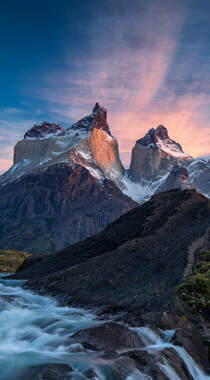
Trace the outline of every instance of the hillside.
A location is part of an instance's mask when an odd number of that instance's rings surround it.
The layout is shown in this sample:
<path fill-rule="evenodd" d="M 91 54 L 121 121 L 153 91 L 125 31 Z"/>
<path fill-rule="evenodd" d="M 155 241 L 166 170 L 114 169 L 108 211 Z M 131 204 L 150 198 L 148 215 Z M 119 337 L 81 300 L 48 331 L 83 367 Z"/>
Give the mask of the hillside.
<path fill-rule="evenodd" d="M 191 273 L 195 262 L 198 248 L 208 248 L 209 242 L 208 229 L 210 225 L 210 201 L 193 190 L 187 190 L 181 191 L 175 190 L 156 195 L 148 202 L 132 210 L 121 217 L 99 234 L 53 255 L 33 257 L 26 260 L 23 265 L 17 273 L 17 277 L 35 279 L 28 284 L 35 289 L 46 289 L 47 293 L 54 294 L 63 299 L 68 303 L 79 304 L 90 306 L 106 305 L 108 307 L 123 310 L 128 314 L 135 310 L 135 315 L 146 320 L 147 313 L 154 313 L 152 319 L 158 319 L 162 312 L 170 307 L 173 301 L 174 289 L 185 277 Z"/>

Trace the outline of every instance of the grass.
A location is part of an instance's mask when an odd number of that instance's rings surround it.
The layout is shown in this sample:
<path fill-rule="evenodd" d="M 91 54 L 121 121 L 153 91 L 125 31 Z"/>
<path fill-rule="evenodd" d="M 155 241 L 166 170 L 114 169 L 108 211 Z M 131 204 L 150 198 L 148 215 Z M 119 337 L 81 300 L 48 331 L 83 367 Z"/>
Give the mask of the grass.
<path fill-rule="evenodd" d="M 176 293 L 181 299 L 187 303 L 194 312 L 198 312 L 202 313 L 203 312 L 208 314 L 210 306 L 210 251 L 206 250 L 201 250 L 199 257 L 199 261 L 195 268 L 194 275 L 190 276 L 187 280 L 176 288 Z"/>
<path fill-rule="evenodd" d="M 30 254 L 26 252 L 22 252 L 13 250 L 0 250 L 0 272 L 15 272 L 20 266 L 27 257 L 31 255 Z"/>

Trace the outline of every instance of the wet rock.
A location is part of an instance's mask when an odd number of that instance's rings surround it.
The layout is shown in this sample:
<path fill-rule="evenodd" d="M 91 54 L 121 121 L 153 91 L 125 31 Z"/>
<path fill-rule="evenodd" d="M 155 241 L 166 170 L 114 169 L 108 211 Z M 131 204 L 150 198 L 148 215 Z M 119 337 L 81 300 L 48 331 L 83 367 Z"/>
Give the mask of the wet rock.
<path fill-rule="evenodd" d="M 75 371 L 76 372 L 74 372 L 67 378 L 70 380 L 84 380 L 88 379 L 83 373 Z"/>
<path fill-rule="evenodd" d="M 84 372 L 84 375 L 89 379 L 94 380 L 99 379 L 99 378 L 95 371 L 93 370 L 95 369 L 91 369 L 91 368 L 87 370 Z"/>
<path fill-rule="evenodd" d="M 12 295 L 0 295 L 0 304 L 1 302 L 1 301 L 6 302 L 13 305 L 20 305 L 21 301 L 23 301 L 23 298 L 15 295 L 16 296 Z"/>
<path fill-rule="evenodd" d="M 166 380 L 175 378 L 175 374 L 179 378 L 183 380 L 194 380 L 190 373 L 184 361 L 183 361 L 175 350 L 175 349 L 167 347 L 160 351 L 148 365 L 145 372 L 152 376 L 153 380 Z"/>
<path fill-rule="evenodd" d="M 29 367 L 26 372 L 22 374 L 21 379 L 22 380 L 67 380 L 73 370 L 71 366 L 66 364 L 54 364 L 50 363 L 48 364 L 33 366 Z"/>
<path fill-rule="evenodd" d="M 120 358 L 113 363 L 112 366 L 112 370 L 114 374 L 119 380 L 121 379 L 123 380 L 133 372 L 137 369 L 136 368 L 135 361 L 132 359 L 128 357 L 122 357 L 124 358 Z"/>
<path fill-rule="evenodd" d="M 137 333 L 128 328 L 121 324 L 109 322 L 95 327 L 93 327 L 83 330 L 81 330 L 72 336 L 72 339 L 83 344 L 84 343 L 89 344 L 97 350 L 115 351 L 120 352 L 125 351 L 128 349 L 139 348 L 143 346 L 143 344 L 139 337 Z"/>
<path fill-rule="evenodd" d="M 204 335 L 203 334 L 203 329 L 191 324 L 190 324 L 177 328 L 174 339 L 173 343 L 178 346 L 182 346 L 190 355 L 194 360 L 194 361 L 198 363 L 206 370 L 209 368 L 209 344 L 206 340 Z M 208 333 L 208 339 L 209 337 L 209 331 Z"/>
<path fill-rule="evenodd" d="M 133 351 L 126 354 L 130 356 L 129 357 L 135 361 L 136 368 L 141 371 L 143 371 L 153 357 L 152 355 L 147 352 L 149 351 L 143 350 L 135 350 L 137 351 Z"/>

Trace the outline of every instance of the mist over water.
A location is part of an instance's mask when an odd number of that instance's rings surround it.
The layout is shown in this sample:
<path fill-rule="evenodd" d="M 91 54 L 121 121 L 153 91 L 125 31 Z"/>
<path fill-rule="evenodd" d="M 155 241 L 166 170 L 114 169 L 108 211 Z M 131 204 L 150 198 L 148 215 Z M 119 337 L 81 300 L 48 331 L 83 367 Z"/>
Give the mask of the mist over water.
<path fill-rule="evenodd" d="M 69 364 L 74 370 L 73 375 L 81 379 L 85 379 L 83 374 L 89 369 L 94 369 L 95 374 L 94 378 L 103 380 L 116 378 L 112 373 L 112 366 L 113 360 L 105 360 L 102 353 L 84 349 L 80 343 L 70 343 L 70 336 L 77 331 L 100 323 L 93 314 L 83 309 L 66 307 L 60 307 L 54 299 L 38 295 L 21 287 L 24 281 L 8 280 L 4 279 L 4 275 L 0 275 L 0 380 L 20 380 L 31 379 L 30 374 L 26 375 L 28 367 L 44 364 L 53 363 Z M 164 347 L 174 347 L 179 355 L 183 358 L 194 380 L 206 380 L 210 378 L 201 371 L 183 348 L 173 346 L 169 341 L 174 332 L 166 332 L 164 340 L 148 328 L 143 327 L 136 330 L 145 344 L 145 348 L 150 352 L 160 351 Z M 165 362 L 161 369 L 170 380 L 180 380 L 174 369 Z M 127 377 L 127 380 L 137 379 L 153 379 L 149 376 L 145 375 L 136 370 Z M 70 373 L 69 379 L 75 378 Z"/>

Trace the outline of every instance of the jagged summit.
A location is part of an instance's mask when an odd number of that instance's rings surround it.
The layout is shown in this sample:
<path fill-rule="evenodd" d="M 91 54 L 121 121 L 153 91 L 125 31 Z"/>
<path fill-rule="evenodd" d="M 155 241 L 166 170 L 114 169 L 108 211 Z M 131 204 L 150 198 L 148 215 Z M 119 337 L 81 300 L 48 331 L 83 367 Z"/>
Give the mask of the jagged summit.
<path fill-rule="evenodd" d="M 110 135 L 111 135 L 111 133 L 109 127 L 107 123 L 107 110 L 103 107 L 98 104 L 100 103 L 96 103 L 91 114 L 79 120 L 78 122 L 74 123 L 71 127 L 66 130 L 68 131 L 72 129 L 72 130 L 76 130 L 81 129 L 88 132 L 92 130 L 93 130 L 94 127 L 98 129 L 101 129 L 105 131 Z"/>
<path fill-rule="evenodd" d="M 159 125 L 156 129 L 154 128 L 150 129 L 143 138 L 136 141 L 136 144 L 132 151 L 132 156 L 129 174 L 131 179 L 135 182 L 139 182 L 143 179 L 150 180 L 158 180 L 162 176 L 168 174 L 172 170 L 173 166 L 180 162 L 184 165 L 191 161 L 192 157 L 187 154 L 183 152 L 181 145 L 173 140 L 169 137 L 167 129 L 163 125 Z"/>
<path fill-rule="evenodd" d="M 94 114 L 98 112 L 101 108 L 101 107 L 97 101 L 93 109 L 93 111 L 92 113 Z"/>
<path fill-rule="evenodd" d="M 43 170 L 52 165 L 64 163 L 68 165 L 80 165 L 88 169 L 92 176 L 99 180 L 110 179 L 115 183 L 119 184 L 122 180 L 123 174 L 123 168 L 119 156 L 117 140 L 111 135 L 109 127 L 107 123 L 107 112 L 105 108 L 96 103 L 91 114 L 81 119 L 65 130 L 59 124 L 44 122 L 39 125 L 35 125 L 27 131 L 22 140 L 17 143 L 14 149 L 14 165 L 5 173 L 0 178 L 0 184 L 10 182 L 18 179 L 23 176 Z"/>
<path fill-rule="evenodd" d="M 175 152 L 179 153 L 183 153 L 183 151 L 181 145 L 173 140 L 169 137 L 167 128 L 162 125 L 160 125 L 155 129 L 156 128 L 151 128 L 146 134 L 143 138 L 140 139 L 135 142 L 141 145 L 146 146 L 149 148 L 160 148 L 163 150 L 167 151 L 170 147 L 172 148 L 170 153 L 175 155 Z M 185 154 L 185 156 L 189 156 L 187 155 Z"/>
<path fill-rule="evenodd" d="M 49 137 L 49 135 L 56 134 L 64 133 L 64 128 L 60 126 L 61 125 L 55 123 L 51 123 L 44 121 L 42 124 L 38 125 L 35 124 L 32 128 L 27 131 L 24 136 L 24 139 L 42 138 Z"/>

